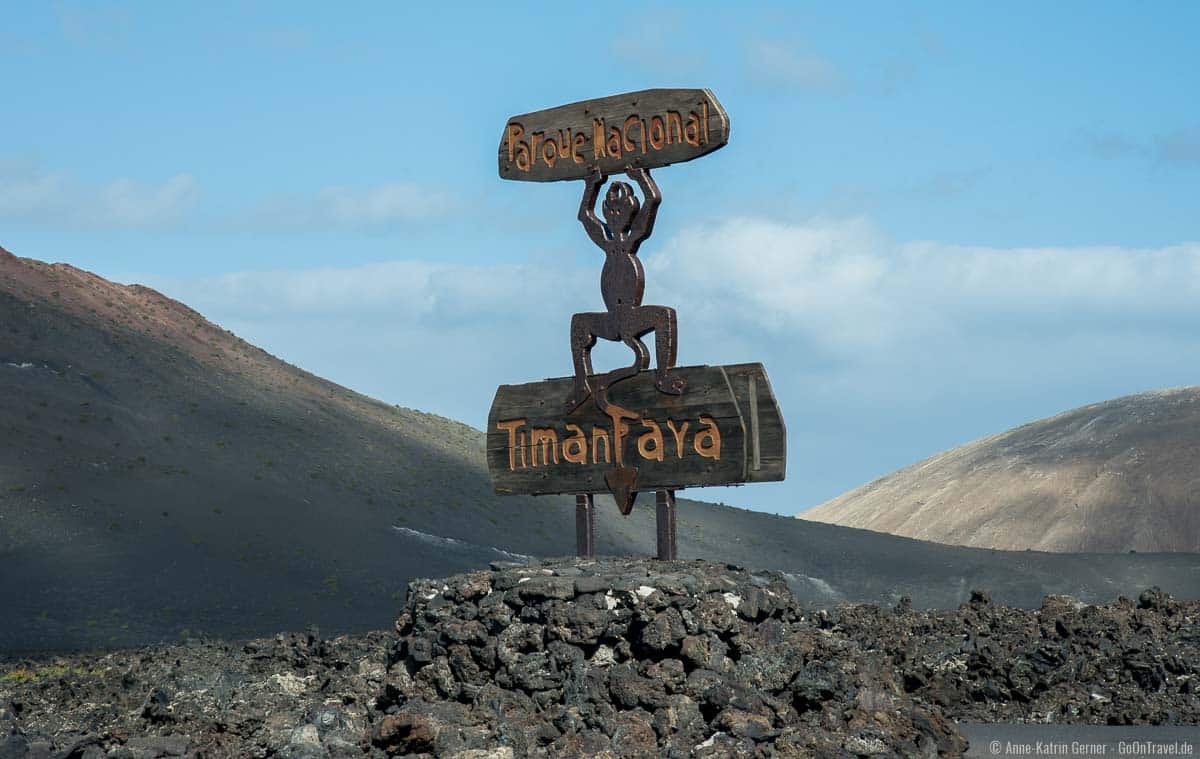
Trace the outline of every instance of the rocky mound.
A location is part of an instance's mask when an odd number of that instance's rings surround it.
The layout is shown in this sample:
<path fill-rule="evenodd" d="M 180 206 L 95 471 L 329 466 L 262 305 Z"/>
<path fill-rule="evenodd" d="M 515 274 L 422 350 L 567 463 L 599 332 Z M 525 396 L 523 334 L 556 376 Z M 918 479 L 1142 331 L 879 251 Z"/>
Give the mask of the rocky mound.
<path fill-rule="evenodd" d="M 713 563 L 562 559 L 414 582 L 396 631 L 323 639 L 313 631 L 238 644 L 209 641 L 0 664 L 0 756 L 151 759 L 164 756 L 311 757 L 418 755 L 472 759 L 530 756 L 907 756 L 960 755 L 967 747 L 954 721 L 1200 725 L 1200 602 L 1179 602 L 1154 589 L 1107 606 L 1089 606 L 1062 596 L 1047 596 L 1037 611 L 995 606 L 981 590 L 957 610 L 922 612 L 903 601 L 894 608 L 856 604 L 820 611 L 798 605 L 777 572 L 753 572 Z"/>
<path fill-rule="evenodd" d="M 397 629 L 401 637 L 389 662 L 389 689 L 379 705 L 388 714 L 372 728 L 372 744 L 391 753 L 431 753 L 440 757 L 475 748 L 508 745 L 520 756 L 725 756 L 776 751 L 786 755 L 894 752 L 909 756 L 962 752 L 966 743 L 943 715 L 915 702 L 903 689 L 884 652 L 865 649 L 814 631 L 794 602 L 781 576 L 702 562 L 652 562 L 614 559 L 578 562 L 566 561 L 415 583 Z"/>
<path fill-rule="evenodd" d="M 1200 552 L 1200 509 L 1196 501 L 1196 464 L 1200 451 L 1200 385 L 1136 394 L 1079 408 L 949 450 L 874 481 L 800 514 L 801 518 L 948 544 L 994 549 L 1066 552 Z"/>

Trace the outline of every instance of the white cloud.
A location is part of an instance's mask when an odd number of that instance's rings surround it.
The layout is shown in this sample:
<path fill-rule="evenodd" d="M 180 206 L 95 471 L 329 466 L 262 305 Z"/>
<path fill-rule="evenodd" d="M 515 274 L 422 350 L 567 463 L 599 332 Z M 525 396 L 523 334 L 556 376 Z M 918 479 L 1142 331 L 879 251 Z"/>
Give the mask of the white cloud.
<path fill-rule="evenodd" d="M 341 224 L 354 225 L 371 225 L 410 221 L 446 214 L 453 206 L 446 195 L 428 190 L 412 184 L 392 183 L 361 190 L 342 187 L 328 187 L 318 193 L 317 204 L 330 221 Z"/>
<path fill-rule="evenodd" d="M 627 26 L 620 34 L 612 36 L 609 48 L 612 56 L 641 72 L 649 70 L 669 71 L 678 66 L 680 60 L 687 60 L 694 70 L 706 70 L 710 56 L 708 50 L 702 42 L 702 36 L 687 28 L 687 22 L 676 13 L 651 9 L 640 9 L 639 14 L 639 23 Z"/>
<path fill-rule="evenodd" d="M 194 205 L 198 195 L 198 189 L 194 178 L 187 174 L 177 174 L 161 185 L 148 185 L 125 179 L 118 179 L 100 188 L 95 201 L 90 210 L 82 209 L 85 216 L 90 213 L 94 224 L 101 226 L 136 227 L 160 226 L 180 221 Z"/>
<path fill-rule="evenodd" d="M 328 267 L 299 270 L 237 272 L 199 280 L 154 280 L 224 313 L 239 319 L 317 317 L 370 317 L 387 316 L 413 323 L 460 323 L 465 317 L 490 322 L 505 314 L 518 322 L 542 317 L 536 306 L 565 305 L 569 302 L 564 282 L 569 278 L 560 267 L 536 267 L 516 265 L 475 266 L 402 260 L 346 268 Z M 538 302 L 531 304 L 528 298 L 536 292 Z"/>
<path fill-rule="evenodd" d="M 708 319 L 732 319 L 782 338 L 802 338 L 835 354 L 861 356 L 895 351 L 900 345 L 954 336 L 986 339 L 1012 326 L 1038 321 L 1047 334 L 1083 329 L 1109 329 L 1115 321 L 1127 327 L 1200 317 L 1200 243 L 1153 249 L 1103 247 L 1006 249 L 958 246 L 929 242 L 894 243 L 861 219 L 788 224 L 756 219 L 733 219 L 705 228 L 693 228 L 678 236 L 647 263 L 653 280 L 667 283 L 675 298 L 685 298 L 693 315 Z"/>
<path fill-rule="evenodd" d="M 1175 165 L 1200 165 L 1200 125 L 1158 134 L 1148 139 L 1138 139 L 1125 134 L 1112 132 L 1096 133 L 1085 130 L 1081 133 L 1084 143 L 1091 154 L 1098 158 L 1109 160 L 1129 158 L 1152 160 L 1160 164 Z"/>
<path fill-rule="evenodd" d="M 1200 164 L 1200 127 L 1195 127 L 1188 129 L 1182 129 L 1158 136 L 1155 141 L 1156 157 L 1161 161 L 1172 163 L 1185 163 Z"/>
<path fill-rule="evenodd" d="M 0 166 L 0 219 L 9 221 L 50 222 L 56 225 L 89 229 L 106 228 L 144 228 L 168 226 L 183 220 L 195 205 L 199 192 L 194 178 L 187 174 L 178 174 L 159 184 L 149 184 L 124 178 L 98 185 L 91 185 L 75 181 L 68 174 L 45 172 L 36 166 L 7 163 Z"/>
<path fill-rule="evenodd" d="M 177 227 L 193 219 L 200 197 L 198 182 L 188 173 L 179 173 L 158 184 L 119 178 L 103 183 L 85 183 L 64 172 L 49 172 L 32 163 L 0 162 L 0 221 L 52 224 L 57 228 L 106 229 L 141 229 Z M 206 228 L 240 232 L 337 230 L 350 231 L 383 229 L 447 216 L 457 207 L 454 199 L 446 193 L 405 182 L 391 182 L 363 188 L 332 185 L 312 193 L 267 198 L 252 208 L 212 217 L 205 221 Z"/>
<path fill-rule="evenodd" d="M 0 166 L 0 218 L 9 219 L 17 219 L 26 218 L 54 210 L 62 205 L 67 193 L 65 179 L 62 175 L 41 173 L 15 166 Z"/>
<path fill-rule="evenodd" d="M 74 44 L 108 50 L 119 50 L 127 44 L 132 23 L 132 16 L 127 9 L 106 5 L 93 5 L 89 3 L 68 2 L 54 2 L 51 7 L 65 38 Z"/>
<path fill-rule="evenodd" d="M 354 267 L 232 273 L 212 278 L 191 280 L 122 276 L 120 282 L 142 282 L 190 305 L 221 326 L 289 362 L 373 397 L 451 416 L 482 428 L 488 406 L 498 382 L 521 382 L 569 373 L 571 363 L 566 335 L 571 313 L 592 308 L 599 295 L 580 291 L 595 289 L 595 272 L 520 265 L 470 266 L 412 261 L 395 261 Z"/>
<path fill-rule="evenodd" d="M 843 76 L 832 63 L 819 55 L 776 42 L 764 40 L 757 40 L 748 44 L 746 52 L 751 71 L 755 76 L 766 83 L 804 91 L 828 92 L 841 90 L 844 86 Z"/>
<path fill-rule="evenodd" d="M 251 42 L 260 44 L 269 50 L 277 52 L 299 52 L 311 48 L 314 43 L 315 35 L 311 30 L 295 26 L 283 26 L 277 28 L 247 32 Z"/>
<path fill-rule="evenodd" d="M 909 186 L 908 191 L 918 196 L 933 199 L 945 199 L 954 198 L 969 193 L 977 187 L 980 183 L 991 171 L 990 167 L 963 170 L 938 172 L 915 182 Z"/>
<path fill-rule="evenodd" d="M 1111 132 L 1105 133 L 1096 133 L 1088 131 L 1083 133 L 1083 139 L 1089 151 L 1096 157 L 1103 159 L 1117 159 L 1144 155 L 1146 152 L 1144 147 L 1126 135 Z"/>
<path fill-rule="evenodd" d="M 256 229 L 279 229 L 284 230 L 323 229 L 357 230 L 387 228 L 397 225 L 444 217 L 456 208 L 455 200 L 446 193 L 411 183 L 395 182 L 363 188 L 336 186 L 326 187 L 312 194 L 269 197 L 240 219 L 238 226 Z"/>
<path fill-rule="evenodd" d="M 883 296 L 889 264 L 878 254 L 885 242 L 864 220 L 835 221 L 809 225 L 788 225 L 759 219 L 736 219 L 705 227 L 692 227 L 668 242 L 661 252 L 647 260 L 648 276 L 668 293 L 664 301 L 680 303 L 679 309 L 706 321 L 729 321 L 748 331 L 766 329 L 774 335 L 802 335 L 833 348 L 857 350 L 870 343 L 886 341 L 900 324 L 893 303 Z"/>
<path fill-rule="evenodd" d="M 854 373 L 868 366 L 901 366 L 914 361 L 949 372 L 1016 349 L 1051 361 L 1068 349 L 1142 333 L 1169 340 L 1175 329 L 1200 321 L 1200 243 L 1153 249 L 1102 247 L 1005 249 L 890 240 L 865 219 L 814 220 L 805 224 L 737 218 L 683 231 L 646 259 L 648 303 L 672 304 L 680 314 L 681 357 L 703 364 L 785 355 L 797 371 Z M 300 323 L 340 324 L 327 338 L 335 344 L 348 339 L 347 329 L 372 343 L 387 333 L 409 333 L 423 344 L 460 340 L 513 359 L 510 376 L 524 368 L 540 376 L 569 373 L 566 333 L 571 313 L 600 307 L 593 268 L 526 265 L 472 265 L 395 261 L 348 268 L 233 273 L 204 280 L 149 280 L 218 321 L 282 330 Z M 293 328 L 285 355 L 318 340 L 309 328 Z M 1016 363 L 1008 369 L 987 364 L 1000 374 L 1025 372 Z"/>
<path fill-rule="evenodd" d="M 679 311 L 681 364 L 763 362 L 788 420 L 792 453 L 787 484 L 692 494 L 790 514 L 944 448 L 1052 413 L 1129 392 L 1197 382 L 1195 357 L 1200 349 L 1200 243 L 1149 249 L 1106 247 L 1002 249 L 892 240 L 865 219 L 824 219 L 789 223 L 758 218 L 735 218 L 685 230 L 646 257 L 648 303 L 670 304 Z M 382 400 L 441 413 L 482 428 L 496 385 L 570 375 L 568 329 L 571 313 L 598 308 L 597 266 L 475 265 L 396 261 L 357 267 L 230 274 L 206 280 L 147 282 L 290 363 Z M 628 349 L 602 341 L 595 354 L 597 371 L 628 362 Z"/>

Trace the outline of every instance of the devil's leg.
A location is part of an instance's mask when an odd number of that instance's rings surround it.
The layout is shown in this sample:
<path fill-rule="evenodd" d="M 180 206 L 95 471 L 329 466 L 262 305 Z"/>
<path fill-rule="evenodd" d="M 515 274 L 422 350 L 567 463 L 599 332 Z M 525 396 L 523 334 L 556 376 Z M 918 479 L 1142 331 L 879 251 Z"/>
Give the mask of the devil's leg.
<path fill-rule="evenodd" d="M 592 390 L 588 378 L 592 374 L 591 351 L 597 341 L 598 336 L 607 337 L 608 330 L 607 314 L 599 313 L 579 313 L 572 316 L 571 329 L 571 349 L 575 372 L 573 390 L 565 404 L 568 412 L 572 411 L 584 402 L 591 394 Z"/>
<path fill-rule="evenodd" d="M 597 406 L 603 410 L 608 407 L 607 393 L 609 389 L 618 382 L 637 375 L 641 370 L 648 367 L 649 359 L 648 349 L 638 338 L 620 334 L 619 339 L 634 350 L 635 354 L 634 363 L 628 366 L 614 369 L 602 375 L 595 377 L 593 390 L 596 397 Z"/>
<path fill-rule="evenodd" d="M 634 351 L 635 355 L 635 363 L 629 367 L 631 374 L 635 374 L 650 367 L 650 361 L 649 352 L 647 346 L 640 340 L 641 335 L 622 335 L 622 341 Z"/>
<path fill-rule="evenodd" d="M 673 308 L 662 306 L 642 306 L 645 334 L 652 330 L 655 334 L 656 350 L 656 386 L 661 392 L 677 395 L 682 393 L 687 381 L 669 370 L 675 366 L 678 342 L 676 313 Z"/>

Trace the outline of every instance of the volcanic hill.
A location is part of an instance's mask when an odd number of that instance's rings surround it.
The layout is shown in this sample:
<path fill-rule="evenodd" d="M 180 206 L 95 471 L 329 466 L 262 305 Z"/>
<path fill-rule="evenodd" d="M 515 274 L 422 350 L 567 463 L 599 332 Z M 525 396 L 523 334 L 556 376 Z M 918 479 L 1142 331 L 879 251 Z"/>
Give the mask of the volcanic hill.
<path fill-rule="evenodd" d="M 1130 395 L 1079 408 L 946 451 L 849 492 L 800 515 L 801 519 L 859 528 L 943 543 L 984 548 L 1062 552 L 1200 552 L 1200 385 Z"/>
<path fill-rule="evenodd" d="M 496 497 L 486 470 L 483 432 L 461 423 L 370 399 L 277 359 L 146 286 L 117 284 L 71 266 L 19 258 L 0 248 L 0 653 L 124 647 L 205 635 L 241 640 L 316 624 L 331 634 L 383 629 L 392 624 L 410 578 L 443 576 L 485 567 L 492 561 L 570 554 L 574 545 L 574 505 L 572 497 Z M 1045 593 L 1064 593 L 1101 603 L 1157 585 L 1181 600 L 1200 597 L 1197 555 L 1070 556 L 962 548 L 679 499 L 679 555 L 782 571 L 797 599 L 828 605 L 849 601 L 893 604 L 909 595 L 915 608 L 952 608 L 968 599 L 970 588 L 988 588 L 999 603 L 1036 609 Z M 600 555 L 654 555 L 654 513 L 643 494 L 630 517 L 622 518 L 609 498 L 599 498 L 596 528 Z"/>

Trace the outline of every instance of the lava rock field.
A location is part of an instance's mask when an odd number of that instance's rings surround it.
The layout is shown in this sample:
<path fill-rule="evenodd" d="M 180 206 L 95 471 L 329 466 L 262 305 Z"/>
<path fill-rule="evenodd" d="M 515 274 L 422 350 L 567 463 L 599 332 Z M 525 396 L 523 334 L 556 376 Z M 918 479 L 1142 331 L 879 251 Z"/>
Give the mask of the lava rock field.
<path fill-rule="evenodd" d="M 0 660 L 0 759 L 33 757 L 67 759 L 190 757 L 378 757 L 402 755 L 472 759 L 515 757 L 957 756 L 968 747 L 955 722 L 1048 722 L 1064 724 L 1200 724 L 1200 601 L 1180 602 L 1154 588 L 1107 605 L 1087 605 L 1065 596 L 1046 596 L 1040 609 L 1024 610 L 994 605 L 983 590 L 955 610 L 917 611 L 903 600 L 894 608 L 845 604 L 829 609 L 799 605 L 780 574 L 700 561 L 660 562 L 648 559 L 569 559 L 494 564 L 492 570 L 412 582 L 395 630 L 323 639 L 316 630 L 248 641 L 192 640 L 125 650 Z"/>

